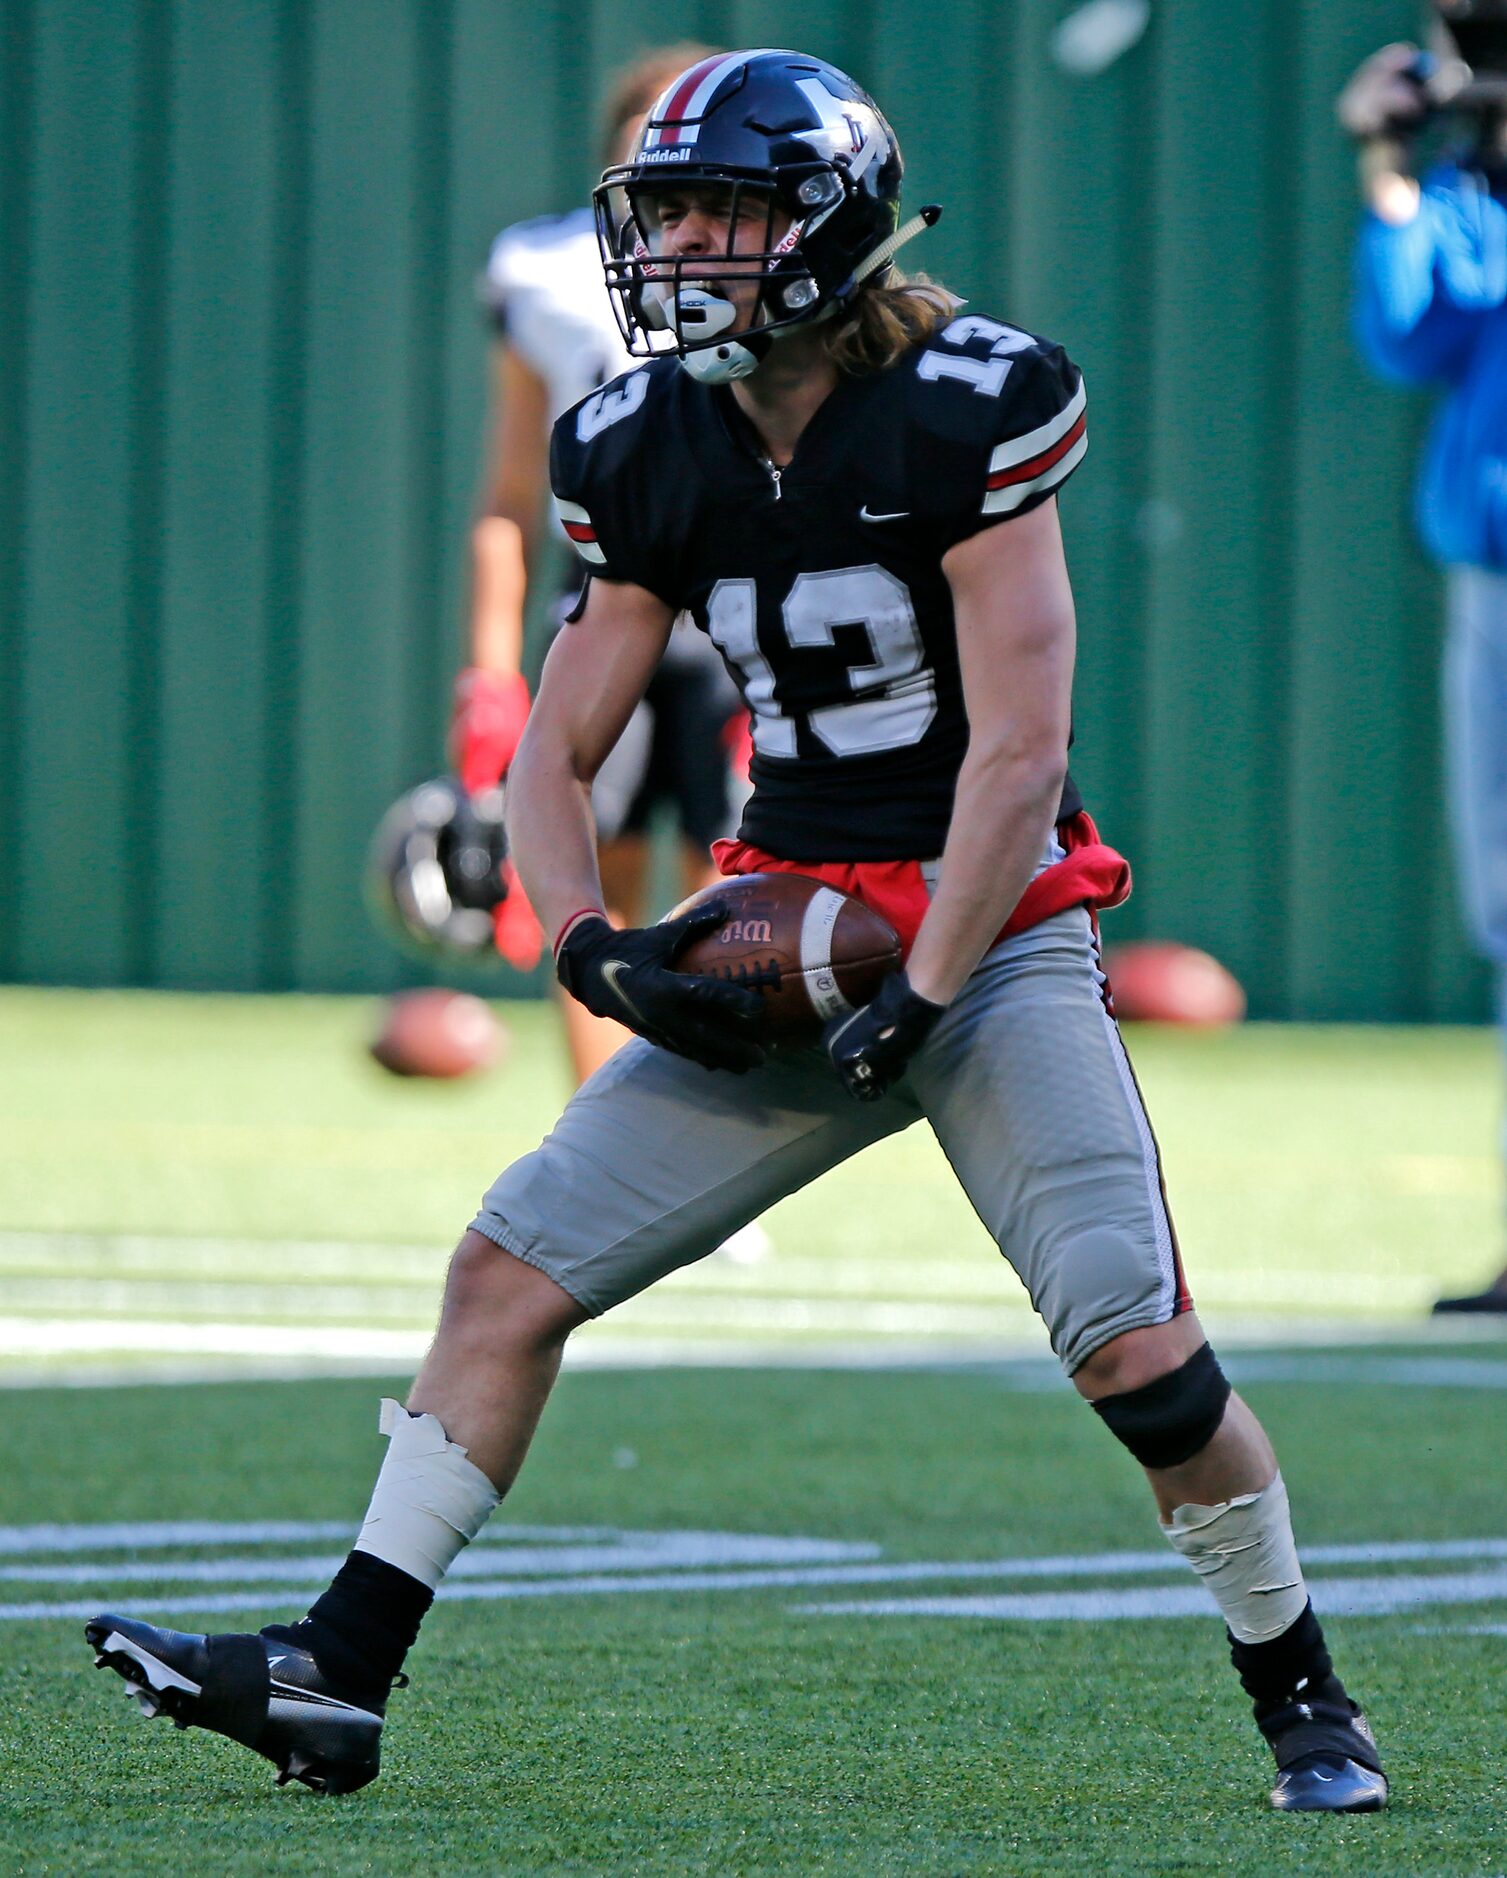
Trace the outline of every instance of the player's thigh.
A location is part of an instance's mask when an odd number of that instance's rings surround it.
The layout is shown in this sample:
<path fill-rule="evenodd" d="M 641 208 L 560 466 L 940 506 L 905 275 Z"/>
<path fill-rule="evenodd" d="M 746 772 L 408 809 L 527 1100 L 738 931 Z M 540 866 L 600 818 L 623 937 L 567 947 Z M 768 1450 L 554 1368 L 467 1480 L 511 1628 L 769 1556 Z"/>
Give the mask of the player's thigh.
<path fill-rule="evenodd" d="M 578 1091 L 541 1147 L 506 1169 L 487 1194 L 473 1227 L 547 1274 L 596 1316 L 673 1270 L 705 1256 L 774 1203 L 863 1148 L 920 1118 L 913 1096 L 903 1092 L 871 1106 L 851 1101 L 818 1051 L 780 1059 L 741 1077 L 709 1070 L 634 1038 Z"/>
<path fill-rule="evenodd" d="M 1125 1330 L 1164 1322 L 1189 1304 L 1162 1186 L 1156 1143 L 1116 1024 L 1102 1000 L 1096 941 L 1088 913 L 1076 908 L 994 948 L 970 979 L 912 1068 L 911 1080 L 942 1146 L 981 1219 L 1020 1276 L 1051 1333 L 1053 1347 L 1070 1373 L 1094 1350 Z"/>

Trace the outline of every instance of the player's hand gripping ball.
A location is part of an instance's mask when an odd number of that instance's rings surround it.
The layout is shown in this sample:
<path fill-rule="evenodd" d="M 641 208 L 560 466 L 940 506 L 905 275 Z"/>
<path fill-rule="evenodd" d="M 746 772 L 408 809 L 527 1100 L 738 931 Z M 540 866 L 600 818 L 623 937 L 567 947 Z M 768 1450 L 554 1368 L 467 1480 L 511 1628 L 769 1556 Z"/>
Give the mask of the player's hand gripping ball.
<path fill-rule="evenodd" d="M 723 906 L 727 918 L 686 945 L 676 959 L 674 970 L 740 985 L 757 992 L 762 1002 L 761 1028 L 770 1047 L 815 1044 L 831 1020 L 848 1018 L 875 996 L 888 977 L 901 969 L 901 942 L 888 921 L 861 901 L 809 877 L 780 873 L 738 875 L 718 882 L 683 902 L 670 919 L 711 906 Z"/>
<path fill-rule="evenodd" d="M 730 980 L 682 975 L 676 968 L 678 958 L 701 937 L 723 924 L 723 909 L 715 903 L 674 914 L 654 927 L 615 929 L 601 913 L 572 920 L 557 952 L 556 971 L 563 988 L 594 1014 L 623 1024 L 651 1043 L 711 1068 L 741 1073 L 761 1065 L 767 1054 L 761 1034 L 759 1000 L 754 992 Z"/>
<path fill-rule="evenodd" d="M 829 1024 L 825 1037 L 828 1053 L 849 1094 L 860 1100 L 877 1100 L 901 1075 L 941 1017 L 945 1008 L 913 991 L 903 970 L 887 978 L 872 1001 L 852 1016 Z"/>

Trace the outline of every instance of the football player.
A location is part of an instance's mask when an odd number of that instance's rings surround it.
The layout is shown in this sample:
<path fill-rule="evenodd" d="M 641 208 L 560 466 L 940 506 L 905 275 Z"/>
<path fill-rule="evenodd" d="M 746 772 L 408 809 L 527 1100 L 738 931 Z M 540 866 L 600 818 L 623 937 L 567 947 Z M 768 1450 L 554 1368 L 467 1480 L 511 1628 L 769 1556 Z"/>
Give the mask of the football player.
<path fill-rule="evenodd" d="M 530 702 L 522 670 L 527 581 L 541 554 L 540 524 L 548 499 L 549 428 L 565 409 L 639 361 L 627 351 L 604 292 L 592 211 L 584 208 L 507 227 L 492 245 L 479 290 L 493 333 L 484 495 L 471 540 L 470 662 L 457 678 L 451 741 L 455 769 L 466 789 L 479 798 L 507 774 Z M 659 667 L 593 785 L 593 807 L 605 899 L 615 918 L 637 925 L 646 916 L 649 858 L 648 821 L 662 801 L 675 811 L 685 892 L 709 878 L 707 846 L 736 823 L 735 733 L 745 715 L 715 647 L 687 621 L 672 631 Z M 675 45 L 651 51 L 619 74 L 606 103 L 605 160 L 616 164 L 633 144 L 650 104 L 677 73 L 707 54 L 706 47 Z M 575 1081 L 582 1082 L 627 1038 L 626 1029 L 567 998 L 560 1004 Z M 497 910 L 497 949 L 522 970 L 538 963 L 539 931 L 522 894 L 511 894 Z M 581 584 L 577 573 L 563 610 Z"/>
<path fill-rule="evenodd" d="M 356 1548 L 304 1620 L 247 1638 L 188 1638 L 108 1615 L 87 1627 L 100 1658 L 177 1718 L 235 1736 L 308 1785 L 351 1789 L 373 1777 L 386 1696 L 440 1579 L 516 1477 L 572 1329 L 714 1247 L 728 1231 L 847 1156 L 925 1117 L 982 1219 L 1025 1282 L 1076 1388 L 1145 1470 L 1167 1539 L 1206 1584 L 1225 1620 L 1235 1667 L 1278 1765 L 1273 1803 L 1291 1810 L 1376 1810 L 1388 1792 L 1369 1727 L 1334 1671 L 1295 1550 L 1284 1485 L 1265 1433 L 1227 1382 L 1190 1305 L 1148 1120 L 1103 990 L 1093 913 L 1128 890 L 1125 863 L 1099 841 L 1067 771 L 1074 623 L 1056 496 L 1084 453 L 1084 382 L 1062 347 L 896 275 L 891 257 L 936 211 L 900 223 L 901 152 L 873 100 L 830 64 L 761 50 L 698 61 L 658 99 L 627 163 L 608 171 L 595 198 L 607 279 L 632 349 L 674 348 L 587 398 L 555 426 L 552 474 L 562 513 L 593 578 L 551 654 L 511 779 L 513 849 L 571 995 L 641 1034 L 573 1099 L 547 1142 L 500 1175 L 452 1260 L 437 1339 L 405 1407 L 384 1405 L 389 1447 Z M 753 799 L 719 867 L 811 874 L 878 904 L 901 929 L 908 961 L 867 1007 L 832 1019 L 824 1050 L 768 1056 L 752 989 L 668 969 L 687 934 L 717 920 L 715 907 L 648 930 L 613 930 L 597 875 L 587 786 L 650 680 L 681 611 L 718 644 L 754 716 Z M 322 1698 L 317 1727 L 298 1717 L 303 1690 Z"/>

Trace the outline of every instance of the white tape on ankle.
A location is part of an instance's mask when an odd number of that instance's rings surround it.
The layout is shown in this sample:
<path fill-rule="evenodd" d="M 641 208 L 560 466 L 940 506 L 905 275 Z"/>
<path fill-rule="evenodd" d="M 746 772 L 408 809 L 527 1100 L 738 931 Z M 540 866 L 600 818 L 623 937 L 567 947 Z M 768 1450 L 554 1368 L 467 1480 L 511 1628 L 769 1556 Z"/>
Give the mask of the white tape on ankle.
<path fill-rule="evenodd" d="M 1263 1491 L 1212 1506 L 1186 1505 L 1177 1508 L 1162 1529 L 1169 1541 L 1210 1589 L 1233 1635 L 1244 1643 L 1265 1642 L 1283 1633 L 1300 1615 L 1308 1598 L 1293 1538 L 1286 1490 L 1280 1472 Z"/>
<path fill-rule="evenodd" d="M 450 1442 L 439 1420 L 430 1414 L 411 1415 L 394 1401 L 384 1398 L 379 1419 L 380 1430 L 389 1436 L 389 1446 L 355 1547 L 384 1560 L 434 1589 L 438 1586 L 461 1549 L 477 1534 L 501 1498 L 489 1479 L 469 1461 L 465 1447 Z"/>

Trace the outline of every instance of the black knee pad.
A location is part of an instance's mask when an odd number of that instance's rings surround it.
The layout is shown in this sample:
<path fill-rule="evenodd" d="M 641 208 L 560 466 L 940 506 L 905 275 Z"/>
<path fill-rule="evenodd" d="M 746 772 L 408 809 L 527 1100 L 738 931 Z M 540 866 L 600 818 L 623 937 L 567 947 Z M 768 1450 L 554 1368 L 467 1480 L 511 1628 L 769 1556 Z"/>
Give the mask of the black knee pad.
<path fill-rule="evenodd" d="M 1160 1469 L 1179 1465 L 1196 1455 L 1215 1434 L 1223 1418 L 1232 1389 L 1207 1341 L 1179 1368 L 1139 1388 L 1101 1398 L 1091 1404 L 1109 1428 L 1143 1466 Z"/>

